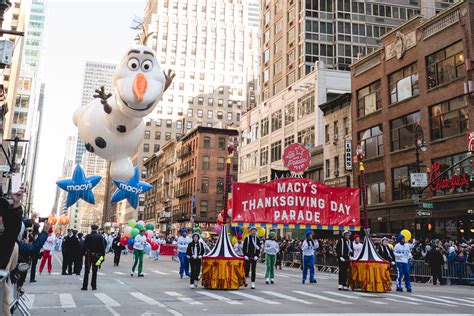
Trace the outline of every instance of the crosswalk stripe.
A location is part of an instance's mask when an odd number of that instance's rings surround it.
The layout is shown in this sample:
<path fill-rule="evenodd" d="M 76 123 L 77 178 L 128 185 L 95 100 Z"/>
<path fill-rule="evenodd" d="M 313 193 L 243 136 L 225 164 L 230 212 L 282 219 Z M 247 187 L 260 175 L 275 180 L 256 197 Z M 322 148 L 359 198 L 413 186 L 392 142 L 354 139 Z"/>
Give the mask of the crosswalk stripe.
<path fill-rule="evenodd" d="M 170 273 L 163 272 L 158 270 L 154 270 L 151 272 L 161 275 L 167 275 Z"/>
<path fill-rule="evenodd" d="M 73 298 L 71 294 L 65 293 L 60 293 L 59 295 L 60 303 L 62 308 L 76 308 L 76 305 Z"/>
<path fill-rule="evenodd" d="M 206 291 L 197 291 L 198 294 L 204 295 L 218 300 L 232 305 L 236 305 L 243 304 L 237 301 L 233 300 L 232 300 L 226 297 L 222 296 Z"/>
<path fill-rule="evenodd" d="M 440 296 L 440 297 L 452 300 L 461 301 L 461 302 L 470 303 L 474 302 L 473 300 L 468 300 L 460 298 L 451 297 L 445 296 Z M 458 304 L 455 302 L 453 302 L 453 304 Z"/>
<path fill-rule="evenodd" d="M 116 301 L 107 295 L 108 294 L 102 293 L 95 293 L 94 295 L 100 300 L 107 306 L 112 307 L 117 307 L 121 305 Z"/>
<path fill-rule="evenodd" d="M 301 291 L 293 291 L 293 292 L 304 295 L 322 300 L 330 301 L 331 302 L 343 304 L 348 305 L 353 303 L 350 302 L 340 301 L 340 300 L 329 298 L 324 296 L 311 293 L 309 293 Z"/>
<path fill-rule="evenodd" d="M 409 300 L 417 302 L 427 303 L 437 305 L 447 306 L 454 307 L 457 305 L 452 305 L 438 302 L 432 301 L 428 301 L 415 298 L 407 296 L 403 296 L 403 299 Z M 402 296 L 394 294 L 386 293 L 384 294 L 387 295 L 396 297 L 400 297 Z"/>
<path fill-rule="evenodd" d="M 389 303 L 378 301 L 368 300 L 368 302 L 370 302 L 374 304 L 376 304 L 385 305 Z"/>
<path fill-rule="evenodd" d="M 359 299 L 359 297 L 346 294 L 339 293 L 339 292 L 323 291 L 325 293 L 332 295 L 348 298 L 352 299 L 356 298 L 354 299 Z"/>
<path fill-rule="evenodd" d="M 443 302 L 447 304 L 463 305 L 464 306 L 474 307 L 474 304 L 469 304 L 453 302 L 451 301 L 436 297 L 431 297 L 423 295 L 413 295 L 415 296 L 427 299 L 437 300 L 438 301 Z"/>
<path fill-rule="evenodd" d="M 58 272 L 51 272 L 51 275 L 60 275 L 60 273 Z"/>
<path fill-rule="evenodd" d="M 229 293 L 240 296 L 248 298 L 259 302 L 271 305 L 277 305 L 281 303 L 273 301 L 264 298 L 246 293 L 234 291 L 230 291 Z"/>
<path fill-rule="evenodd" d="M 264 293 L 288 300 L 297 302 L 309 305 L 312 305 L 312 303 L 308 301 L 300 299 L 287 295 L 271 291 L 262 291 L 260 292 Z"/>
<path fill-rule="evenodd" d="M 31 308 L 29 309 L 33 308 L 35 300 L 35 294 L 26 294 L 28 297 L 30 301 L 29 307 Z"/>
<path fill-rule="evenodd" d="M 153 305 L 161 307 L 166 307 L 165 305 L 159 302 L 154 299 L 147 296 L 139 292 L 131 292 L 130 294 L 136 298 L 150 305 Z"/>
<path fill-rule="evenodd" d="M 396 302 L 408 304 L 413 305 L 419 305 L 419 303 L 414 302 L 410 302 L 406 301 L 393 298 L 386 297 L 383 299 L 392 301 Z"/>
<path fill-rule="evenodd" d="M 114 273 L 120 275 L 125 275 L 125 273 L 119 271 L 115 271 Z"/>
<path fill-rule="evenodd" d="M 97 272 L 98 275 L 101 276 L 105 276 L 105 273 L 101 272 Z"/>
<path fill-rule="evenodd" d="M 167 295 L 175 297 L 179 300 L 187 303 L 191 305 L 202 305 L 203 303 L 196 301 L 190 298 L 184 296 L 179 293 L 175 292 L 165 292 Z"/>

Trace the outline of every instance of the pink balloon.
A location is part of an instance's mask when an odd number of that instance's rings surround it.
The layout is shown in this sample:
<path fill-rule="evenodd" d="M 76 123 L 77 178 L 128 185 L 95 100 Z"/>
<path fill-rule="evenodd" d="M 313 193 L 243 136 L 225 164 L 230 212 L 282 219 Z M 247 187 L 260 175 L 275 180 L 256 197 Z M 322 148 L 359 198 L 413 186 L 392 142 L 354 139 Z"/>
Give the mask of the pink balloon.
<path fill-rule="evenodd" d="M 152 238 L 153 236 L 153 231 L 149 230 L 148 229 L 145 233 L 145 234 L 148 238 Z"/>
<path fill-rule="evenodd" d="M 222 226 L 220 225 L 216 225 L 215 228 L 215 232 L 218 234 L 220 234 L 222 230 Z"/>
<path fill-rule="evenodd" d="M 227 213 L 229 217 L 232 217 L 232 209 L 228 209 Z"/>

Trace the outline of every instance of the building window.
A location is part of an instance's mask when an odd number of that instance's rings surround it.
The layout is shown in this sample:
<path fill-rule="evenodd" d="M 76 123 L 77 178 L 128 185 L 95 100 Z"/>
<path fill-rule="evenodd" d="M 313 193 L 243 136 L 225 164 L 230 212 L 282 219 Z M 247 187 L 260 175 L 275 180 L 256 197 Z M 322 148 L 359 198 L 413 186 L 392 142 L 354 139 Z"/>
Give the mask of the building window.
<path fill-rule="evenodd" d="M 212 98 L 208 98 L 208 106 L 211 106 L 212 107 L 214 103 L 214 99 Z"/>
<path fill-rule="evenodd" d="M 221 107 L 222 107 L 224 102 L 223 99 L 218 99 L 218 106 Z"/>
<path fill-rule="evenodd" d="M 290 124 L 294 122 L 295 120 L 295 107 L 293 103 L 291 104 L 287 104 L 289 105 L 285 106 L 285 126 Z"/>
<path fill-rule="evenodd" d="M 208 193 L 209 189 L 209 178 L 207 177 L 202 177 L 201 189 L 201 193 Z"/>
<path fill-rule="evenodd" d="M 171 132 L 166 132 L 165 135 L 165 140 L 167 141 L 171 140 Z"/>
<path fill-rule="evenodd" d="M 315 101 L 314 96 L 315 95 L 311 94 L 298 99 L 298 118 L 302 118 L 314 112 L 315 110 Z"/>
<path fill-rule="evenodd" d="M 209 156 L 203 156 L 202 169 L 204 170 L 208 170 L 209 168 L 210 159 Z"/>
<path fill-rule="evenodd" d="M 410 148 L 414 146 L 414 133 L 416 125 L 420 120 L 420 112 L 416 112 L 391 121 L 390 123 L 391 127 L 391 150 L 394 151 L 401 150 L 406 148 Z"/>
<path fill-rule="evenodd" d="M 336 142 L 338 135 L 338 121 L 334 121 L 333 124 L 334 135 L 334 139 Z"/>
<path fill-rule="evenodd" d="M 162 119 L 157 119 L 156 121 L 156 125 L 157 127 L 161 127 L 162 123 Z"/>
<path fill-rule="evenodd" d="M 377 126 L 373 127 L 363 131 L 359 132 L 359 142 L 364 150 L 366 158 L 372 158 L 384 155 L 383 131 L 382 124 Z"/>
<path fill-rule="evenodd" d="M 146 130 L 144 134 L 144 139 L 150 139 L 150 133 L 152 133 L 148 130 Z"/>
<path fill-rule="evenodd" d="M 224 193 L 224 178 L 219 178 L 221 177 L 217 178 L 217 182 L 216 186 L 217 185 L 216 189 L 217 193 Z"/>
<path fill-rule="evenodd" d="M 167 114 L 171 114 L 169 115 L 173 114 L 173 108 L 172 107 L 168 107 L 167 110 Z"/>
<path fill-rule="evenodd" d="M 282 143 L 281 141 L 277 141 L 277 142 L 271 144 L 271 162 L 273 162 L 281 159 L 282 151 Z"/>
<path fill-rule="evenodd" d="M 219 139 L 218 137 L 218 149 L 225 149 L 225 138 L 220 137 Z"/>
<path fill-rule="evenodd" d="M 188 129 L 192 129 L 192 121 L 187 121 L 186 124 L 186 128 Z"/>
<path fill-rule="evenodd" d="M 427 71 L 428 88 L 432 88 L 464 76 L 465 74 L 464 62 L 463 45 L 462 41 L 459 41 L 435 53 L 426 57 Z"/>
<path fill-rule="evenodd" d="M 181 120 L 177 120 L 176 123 L 176 129 L 181 130 L 182 128 L 183 121 Z"/>
<path fill-rule="evenodd" d="M 282 111 L 280 110 L 273 113 L 272 112 L 271 119 L 271 127 L 272 125 L 271 131 L 273 132 L 281 128 L 282 126 Z"/>
<path fill-rule="evenodd" d="M 357 101 L 358 117 L 362 117 L 378 110 L 381 108 L 381 95 L 380 91 L 381 85 L 380 79 L 370 85 L 363 88 L 357 91 Z"/>
<path fill-rule="evenodd" d="M 327 159 L 325 161 L 325 178 L 330 178 L 330 161 L 331 160 Z"/>
<path fill-rule="evenodd" d="M 225 162 L 225 158 L 223 157 L 218 157 L 217 162 L 217 170 L 221 171 L 224 170 Z"/>
<path fill-rule="evenodd" d="M 344 136 L 348 135 L 349 134 L 349 130 L 348 119 L 349 118 L 345 117 L 343 119 L 343 124 Z"/>
<path fill-rule="evenodd" d="M 207 118 L 210 119 L 214 118 L 213 117 L 213 111 L 212 110 L 208 110 Z"/>
<path fill-rule="evenodd" d="M 287 137 L 284 139 L 284 148 L 286 148 L 290 145 L 294 143 L 295 137 L 296 136 L 292 135 Z"/>
<path fill-rule="evenodd" d="M 389 75 L 388 80 L 389 80 L 390 104 L 402 101 L 413 96 L 419 95 L 419 89 L 418 78 L 417 65 L 418 64 L 414 63 Z"/>
<path fill-rule="evenodd" d="M 223 210 L 223 201 L 221 200 L 217 200 L 216 203 L 216 210 L 219 212 Z"/>
<path fill-rule="evenodd" d="M 172 126 L 172 121 L 173 120 L 170 119 L 166 120 L 166 126 L 167 128 L 171 128 Z"/>
<path fill-rule="evenodd" d="M 202 106 L 204 102 L 204 98 L 202 97 L 198 97 L 198 105 L 201 105 Z"/>
<path fill-rule="evenodd" d="M 217 114 L 217 119 L 223 119 L 223 112 L 222 111 L 218 111 Z"/>
<path fill-rule="evenodd" d="M 298 143 L 302 144 L 308 147 L 313 147 L 315 144 L 315 127 L 313 126 L 309 127 L 308 127 L 298 132 Z"/>
<path fill-rule="evenodd" d="M 329 143 L 330 141 L 329 126 L 327 123 L 325 126 L 325 143 Z"/>
<path fill-rule="evenodd" d="M 269 68 L 266 68 L 263 73 L 263 83 L 267 83 L 269 80 L 270 71 Z"/>
<path fill-rule="evenodd" d="M 441 189 L 432 192 L 436 195 L 444 195 L 448 194 L 457 193 L 474 192 L 474 186 L 469 184 L 469 177 L 474 174 L 472 169 L 473 165 L 472 166 L 469 159 L 468 159 L 458 165 L 454 168 L 446 172 L 442 178 L 447 178 L 452 179 L 455 175 L 459 177 L 461 183 L 463 180 L 463 175 L 467 173 L 468 184 L 463 186 L 455 186 L 454 190 L 453 187 L 449 185 L 444 186 L 450 188 L 446 189 L 439 188 Z M 462 160 L 466 159 L 469 154 L 464 153 L 462 154 L 440 158 L 433 160 L 433 164 L 439 164 L 438 175 L 444 172 L 453 166 L 457 164 Z"/>
<path fill-rule="evenodd" d="M 206 216 L 208 211 L 208 201 L 206 200 L 202 200 L 200 203 L 200 215 L 202 216 Z"/>
<path fill-rule="evenodd" d="M 409 200 L 412 192 L 410 184 L 410 172 L 416 172 L 416 166 L 405 166 L 401 167 L 392 169 L 392 176 L 393 198 L 394 201 L 399 200 Z"/>
<path fill-rule="evenodd" d="M 161 132 L 159 131 L 155 131 L 155 140 L 161 140 Z"/>
<path fill-rule="evenodd" d="M 370 205 L 385 203 L 385 181 L 384 170 L 379 172 L 369 173 L 365 175 L 366 179 L 366 188 L 367 204 Z"/>
<path fill-rule="evenodd" d="M 233 113 L 231 112 L 227 112 L 227 119 L 228 121 L 232 121 L 233 117 Z"/>
<path fill-rule="evenodd" d="M 160 145 L 158 144 L 154 144 L 154 152 L 157 153 L 160 149 Z"/>
<path fill-rule="evenodd" d="M 336 156 L 334 158 L 334 176 L 337 177 L 339 176 L 339 158 L 340 157 Z"/>
<path fill-rule="evenodd" d="M 202 118 L 203 116 L 203 110 L 202 109 L 198 109 L 197 112 L 197 117 Z"/>
<path fill-rule="evenodd" d="M 264 166 L 268 164 L 268 146 L 265 146 L 260 149 L 260 166 Z"/>
<path fill-rule="evenodd" d="M 149 144 L 148 143 L 144 143 L 143 147 L 143 151 L 145 152 L 149 152 Z"/>
<path fill-rule="evenodd" d="M 268 135 L 269 131 L 269 118 L 267 117 L 263 119 L 262 118 L 260 125 L 261 123 L 261 137 Z"/>
<path fill-rule="evenodd" d="M 187 111 L 187 115 L 188 117 L 192 117 L 193 115 L 193 109 L 192 108 L 188 108 Z"/>
<path fill-rule="evenodd" d="M 211 140 L 209 136 L 205 136 L 204 138 L 203 147 L 206 148 L 210 148 L 210 144 Z"/>
<path fill-rule="evenodd" d="M 467 94 L 459 97 L 449 100 L 433 106 L 430 108 L 431 130 L 431 140 L 441 139 L 467 132 L 469 124 L 468 105 L 469 104 Z"/>

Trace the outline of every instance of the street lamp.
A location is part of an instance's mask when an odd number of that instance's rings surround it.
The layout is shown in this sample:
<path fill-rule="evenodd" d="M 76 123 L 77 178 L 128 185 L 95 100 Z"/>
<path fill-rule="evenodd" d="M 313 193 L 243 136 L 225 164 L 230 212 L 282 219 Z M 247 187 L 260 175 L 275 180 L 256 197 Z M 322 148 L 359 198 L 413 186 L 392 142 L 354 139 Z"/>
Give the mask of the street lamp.
<path fill-rule="evenodd" d="M 364 230 L 369 228 L 368 218 L 367 205 L 366 186 L 365 175 L 365 170 L 363 162 L 363 160 L 365 157 L 365 151 L 361 145 L 362 144 L 358 144 L 356 149 L 357 159 L 359 163 L 360 181 L 360 185 L 362 197 L 362 210 L 364 222 L 363 226 Z"/>
<path fill-rule="evenodd" d="M 420 171 L 420 162 L 421 164 L 420 157 L 420 151 L 425 152 L 426 151 L 428 146 L 427 145 L 425 138 L 423 129 L 421 126 L 419 120 L 416 124 L 414 132 L 415 156 L 416 154 L 416 166 L 418 174 Z"/>

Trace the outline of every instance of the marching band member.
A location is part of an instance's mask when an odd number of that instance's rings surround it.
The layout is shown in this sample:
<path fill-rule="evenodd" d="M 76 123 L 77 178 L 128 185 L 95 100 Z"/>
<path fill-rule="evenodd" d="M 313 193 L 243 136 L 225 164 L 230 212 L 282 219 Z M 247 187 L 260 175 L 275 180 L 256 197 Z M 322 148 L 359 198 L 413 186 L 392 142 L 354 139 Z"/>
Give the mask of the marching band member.
<path fill-rule="evenodd" d="M 303 266 L 303 270 L 302 283 L 304 284 L 306 280 L 308 269 L 309 267 L 310 273 L 309 277 L 310 283 L 317 283 L 314 273 L 314 263 L 315 251 L 319 248 L 319 244 L 317 240 L 313 240 L 313 234 L 312 230 L 307 230 L 306 234 L 306 238 L 302 244 Z"/>
<path fill-rule="evenodd" d="M 179 272 L 181 280 L 182 279 L 185 273 L 188 277 L 190 276 L 189 271 L 189 260 L 186 254 L 188 248 L 188 244 L 192 241 L 191 240 L 187 235 L 188 230 L 186 228 L 182 228 L 181 231 L 181 235 L 178 239 L 177 242 L 178 252 L 178 256 L 180 263 L 180 267 Z"/>
<path fill-rule="evenodd" d="M 202 258 L 205 252 L 204 246 L 201 242 L 199 233 L 196 232 L 192 234 L 192 241 L 188 245 L 186 254 L 190 262 L 191 271 L 190 280 L 190 288 L 197 288 L 198 286 L 199 275 L 201 270 Z"/>
<path fill-rule="evenodd" d="M 410 280 L 410 266 L 409 262 L 412 258 L 411 250 L 409 244 L 405 242 L 405 238 L 401 233 L 398 237 L 399 242 L 395 245 L 394 250 L 395 260 L 397 268 L 397 291 L 403 292 L 402 283 L 402 278 L 405 278 L 405 283 L 407 290 L 410 294 L 412 291 Z"/>
<path fill-rule="evenodd" d="M 243 251 L 245 262 L 245 273 L 246 279 L 245 286 L 247 286 L 247 279 L 251 273 L 251 288 L 255 290 L 256 270 L 256 265 L 259 258 L 260 253 L 261 249 L 261 243 L 259 239 L 256 235 L 257 231 L 257 227 L 250 227 L 250 234 L 245 238 L 243 246 Z"/>
<path fill-rule="evenodd" d="M 350 231 L 343 231 L 343 237 L 339 239 L 336 245 L 336 251 L 338 259 L 339 265 L 339 272 L 338 289 L 339 291 L 344 290 L 348 290 L 347 281 L 347 269 L 348 271 L 350 257 L 353 252 L 350 239 L 350 235 L 351 235 Z"/>
<path fill-rule="evenodd" d="M 269 239 L 266 240 L 264 244 L 265 259 L 266 267 L 265 274 L 265 278 L 266 284 L 270 284 L 268 283 L 274 284 L 274 274 L 276 259 L 276 255 L 278 254 L 279 250 L 279 245 L 275 240 L 276 233 L 274 232 L 270 232 L 269 235 Z"/>
<path fill-rule="evenodd" d="M 395 265 L 395 257 L 392 249 L 389 245 L 389 239 L 385 237 L 383 237 L 381 241 L 381 243 L 378 249 L 378 252 L 380 256 L 381 257 L 385 260 L 391 263 L 391 265 Z"/>
<path fill-rule="evenodd" d="M 363 245 L 360 241 L 360 235 L 358 234 L 354 234 L 354 239 L 352 243 L 352 248 L 353 252 L 351 260 L 356 260 L 359 256 L 362 251 Z"/>

